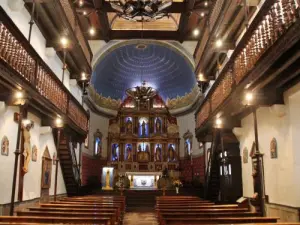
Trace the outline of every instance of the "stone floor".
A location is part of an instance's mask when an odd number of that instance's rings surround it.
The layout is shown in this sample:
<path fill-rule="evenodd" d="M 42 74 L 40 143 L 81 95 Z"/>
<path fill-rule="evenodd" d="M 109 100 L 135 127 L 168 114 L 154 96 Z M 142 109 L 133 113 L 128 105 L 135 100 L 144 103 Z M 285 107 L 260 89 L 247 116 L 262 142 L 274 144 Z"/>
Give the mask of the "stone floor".
<path fill-rule="evenodd" d="M 153 212 L 126 212 L 124 216 L 124 218 L 123 225 L 158 225 L 158 224 L 155 213 Z"/>

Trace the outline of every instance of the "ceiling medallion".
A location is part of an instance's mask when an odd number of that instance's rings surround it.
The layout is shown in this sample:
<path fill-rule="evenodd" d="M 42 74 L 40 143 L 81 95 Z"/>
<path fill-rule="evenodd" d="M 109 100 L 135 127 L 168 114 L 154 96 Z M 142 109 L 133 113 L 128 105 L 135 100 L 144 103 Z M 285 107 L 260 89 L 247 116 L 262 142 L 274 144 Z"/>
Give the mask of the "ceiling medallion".
<path fill-rule="evenodd" d="M 118 16 L 124 18 L 124 19 L 139 22 L 145 22 L 154 21 L 162 18 L 168 16 L 168 13 L 164 10 L 172 5 L 172 0 L 119 0 L 115 1 L 110 1 L 111 7 L 116 11 Z"/>
<path fill-rule="evenodd" d="M 137 86 L 126 90 L 126 93 L 127 95 L 132 97 L 137 100 L 149 100 L 157 94 L 157 91 L 153 88 L 149 86 L 147 86 L 145 81 L 143 81 L 141 86 Z"/>
<path fill-rule="evenodd" d="M 137 44 L 136 47 L 137 49 L 142 50 L 146 49 L 147 47 L 147 45 L 145 44 Z"/>

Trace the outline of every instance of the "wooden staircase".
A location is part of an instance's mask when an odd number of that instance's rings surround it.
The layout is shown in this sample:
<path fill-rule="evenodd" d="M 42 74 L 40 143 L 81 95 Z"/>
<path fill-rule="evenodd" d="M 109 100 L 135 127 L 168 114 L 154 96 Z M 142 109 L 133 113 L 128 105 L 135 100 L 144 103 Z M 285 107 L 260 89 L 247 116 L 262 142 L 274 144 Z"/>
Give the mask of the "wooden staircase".
<path fill-rule="evenodd" d="M 218 155 L 220 144 L 220 135 L 219 131 L 215 131 L 213 134 L 213 139 L 208 168 L 208 169 L 206 173 L 206 192 L 205 197 L 210 200 L 214 202 L 218 201 L 219 197 L 220 183 L 220 173 L 219 168 Z"/>
<path fill-rule="evenodd" d="M 69 196 L 76 195 L 78 194 L 79 188 L 80 186 L 80 182 L 78 178 L 79 177 L 79 173 L 76 160 L 75 162 L 74 160 L 74 156 L 75 152 L 74 153 L 70 143 L 70 138 L 68 138 L 66 134 L 62 131 L 61 132 L 60 137 L 59 148 L 57 152 L 59 161 L 60 163 L 63 176 L 67 192 Z M 56 136 L 55 134 L 54 137 Z"/>

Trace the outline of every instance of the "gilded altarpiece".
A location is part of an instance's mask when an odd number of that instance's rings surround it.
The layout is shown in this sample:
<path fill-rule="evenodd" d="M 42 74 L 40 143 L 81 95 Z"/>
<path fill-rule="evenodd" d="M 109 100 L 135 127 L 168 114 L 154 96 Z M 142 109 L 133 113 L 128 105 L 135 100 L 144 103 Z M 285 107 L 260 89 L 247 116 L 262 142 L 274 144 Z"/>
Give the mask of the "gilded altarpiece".
<path fill-rule="evenodd" d="M 108 145 L 108 166 L 112 166 L 117 170 L 119 174 L 125 174 L 125 172 L 145 172 L 145 174 L 151 172 L 159 172 L 166 168 L 176 171 L 179 166 L 178 160 L 179 158 L 179 132 L 176 118 L 170 115 L 162 99 L 151 87 L 142 86 L 127 90 L 127 96 L 120 108 L 117 117 L 110 120 L 109 126 Z"/>

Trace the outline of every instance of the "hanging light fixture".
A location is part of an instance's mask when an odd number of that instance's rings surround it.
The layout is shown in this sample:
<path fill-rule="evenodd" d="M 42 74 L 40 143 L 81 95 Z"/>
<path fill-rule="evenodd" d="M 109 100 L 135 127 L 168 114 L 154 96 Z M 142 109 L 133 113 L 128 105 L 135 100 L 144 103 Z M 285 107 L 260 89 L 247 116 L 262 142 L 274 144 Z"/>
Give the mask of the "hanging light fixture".
<path fill-rule="evenodd" d="M 157 0 L 120 0 L 118 1 L 110 2 L 112 8 L 116 11 L 118 16 L 124 18 L 124 19 L 134 21 L 141 22 L 142 20 L 146 22 L 150 21 L 154 21 L 158 19 L 160 19 L 166 16 L 169 16 L 167 12 L 164 11 L 172 5 L 172 0 L 161 0 L 163 1 Z"/>

